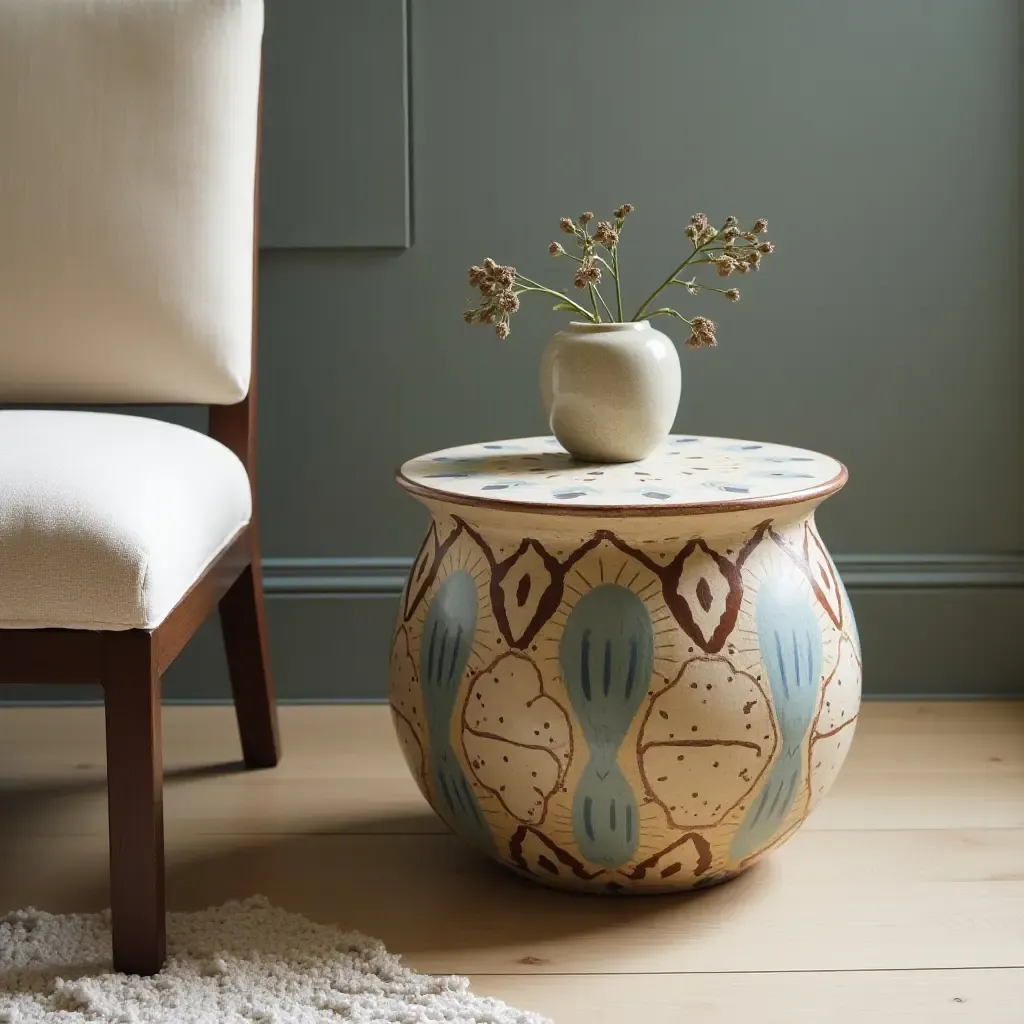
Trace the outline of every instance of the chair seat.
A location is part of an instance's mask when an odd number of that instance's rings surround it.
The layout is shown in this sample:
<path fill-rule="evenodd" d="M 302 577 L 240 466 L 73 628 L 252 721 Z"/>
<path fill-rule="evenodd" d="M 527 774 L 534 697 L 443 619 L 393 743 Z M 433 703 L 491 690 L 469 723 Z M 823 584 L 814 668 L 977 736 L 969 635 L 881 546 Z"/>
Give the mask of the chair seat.
<path fill-rule="evenodd" d="M 0 410 L 0 628 L 154 629 L 252 517 L 250 482 L 241 461 L 226 447 L 207 436 L 180 426 L 136 416 L 78 411 Z"/>

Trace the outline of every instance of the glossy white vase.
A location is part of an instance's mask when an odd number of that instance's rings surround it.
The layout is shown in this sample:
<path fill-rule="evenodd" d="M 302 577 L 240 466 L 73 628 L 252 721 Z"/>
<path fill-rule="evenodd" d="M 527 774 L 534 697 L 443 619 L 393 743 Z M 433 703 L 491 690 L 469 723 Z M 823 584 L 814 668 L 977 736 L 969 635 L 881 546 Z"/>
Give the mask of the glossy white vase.
<path fill-rule="evenodd" d="M 630 462 L 645 458 L 669 435 L 680 401 L 681 377 L 679 356 L 671 340 L 646 321 L 625 323 L 573 323 L 553 336 L 542 356 L 540 375 L 541 392 L 552 432 L 571 455 L 585 461 L 604 463 Z"/>

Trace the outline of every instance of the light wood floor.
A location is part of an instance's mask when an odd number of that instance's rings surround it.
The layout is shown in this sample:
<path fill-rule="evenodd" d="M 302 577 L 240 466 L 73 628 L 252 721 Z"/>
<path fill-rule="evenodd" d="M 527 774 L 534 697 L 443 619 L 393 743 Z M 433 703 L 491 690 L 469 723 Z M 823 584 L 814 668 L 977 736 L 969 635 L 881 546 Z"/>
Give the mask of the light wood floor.
<path fill-rule="evenodd" d="M 728 885 L 691 897 L 603 898 L 567 895 L 535 887 L 470 854 L 432 815 L 407 774 L 384 707 L 291 707 L 281 710 L 285 758 L 274 772 L 240 773 L 232 712 L 226 708 L 170 708 L 166 714 L 168 889 L 172 909 L 194 908 L 260 892 L 284 907 L 378 936 L 420 971 L 469 974 L 476 990 L 551 1015 L 558 1024 L 737 1024 L 964 1021 L 992 1024 L 1024 1023 L 1024 703 L 878 703 L 865 706 L 850 759 L 833 792 L 798 835 L 761 865 Z M 102 718 L 99 709 L 0 709 L 0 911 L 30 904 L 57 911 L 101 908 L 107 900 Z"/>

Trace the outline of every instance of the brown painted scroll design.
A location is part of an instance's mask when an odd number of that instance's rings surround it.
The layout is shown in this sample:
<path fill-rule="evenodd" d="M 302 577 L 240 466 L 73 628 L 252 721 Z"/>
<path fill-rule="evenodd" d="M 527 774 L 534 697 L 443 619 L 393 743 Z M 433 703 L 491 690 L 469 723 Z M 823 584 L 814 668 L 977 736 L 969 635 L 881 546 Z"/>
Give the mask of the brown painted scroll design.
<path fill-rule="evenodd" d="M 670 823 L 675 823 L 671 807 L 658 797 L 648 775 L 645 756 L 650 749 L 657 747 L 701 748 L 738 746 L 754 750 L 759 758 L 764 751 L 763 744 L 754 741 L 720 738 L 685 739 L 644 742 L 647 727 L 661 697 L 679 685 L 690 665 L 694 663 L 725 663 L 733 675 L 742 677 L 759 692 L 771 725 L 771 745 L 757 775 L 743 780 L 748 784 L 746 789 L 714 819 L 703 823 L 686 825 L 691 829 L 711 828 L 725 820 L 756 787 L 774 759 L 778 744 L 778 727 L 772 701 L 759 680 L 748 673 L 738 669 L 726 658 L 697 656 L 686 661 L 674 679 L 650 696 L 637 736 L 636 745 L 639 774 L 647 798 L 661 808 Z"/>
<path fill-rule="evenodd" d="M 509 847 L 511 859 L 516 866 L 527 873 L 535 875 L 538 873 L 529 864 L 524 853 L 524 843 L 531 834 L 548 849 L 559 863 L 568 868 L 575 877 L 589 882 L 605 874 L 605 868 L 592 872 L 588 871 L 582 862 L 578 860 L 533 826 L 520 825 L 511 838 Z M 537 863 L 551 874 L 557 876 L 559 872 L 557 866 L 542 854 Z"/>
<path fill-rule="evenodd" d="M 825 611 L 837 629 L 844 630 L 843 602 L 835 569 L 821 541 L 811 529 L 810 524 L 805 522 L 802 545 L 798 548 L 773 529 L 769 530 L 769 535 L 779 548 L 786 553 L 806 577 L 818 602 Z M 814 572 L 817 566 L 819 576 Z"/>
<path fill-rule="evenodd" d="M 716 654 L 722 650 L 736 625 L 743 598 L 742 569 L 747 559 L 770 529 L 771 520 L 766 520 L 758 525 L 742 546 L 734 560 L 710 547 L 703 539 L 694 539 L 688 542 L 668 564 L 662 565 L 608 532 L 607 538 L 624 552 L 637 559 L 660 578 L 664 600 L 679 625 L 705 654 Z M 714 562 L 727 587 L 725 608 L 710 636 L 706 636 L 697 623 L 689 602 L 678 590 L 688 560 L 699 551 L 703 552 Z M 696 596 L 702 608 L 706 611 L 711 603 L 701 592 L 698 584 Z"/>
<path fill-rule="evenodd" d="M 722 650 L 735 627 L 743 597 L 741 571 L 746 560 L 770 529 L 771 519 L 758 525 L 733 560 L 713 549 L 702 539 L 692 539 L 664 566 L 608 530 L 599 530 L 561 561 L 552 556 L 539 541 L 526 537 L 513 554 L 499 561 L 483 537 L 459 517 L 453 517 L 461 530 L 467 532 L 484 551 L 491 568 L 490 597 L 496 621 L 503 637 L 512 649 L 526 649 L 560 605 L 564 594 L 564 580 L 570 568 L 600 543 L 607 541 L 652 571 L 661 581 L 664 600 L 680 626 L 704 653 L 715 654 Z M 697 623 L 688 601 L 678 590 L 687 560 L 698 551 L 705 553 L 716 565 L 727 586 L 725 608 L 710 636 L 706 636 Z M 518 633 L 511 628 L 502 583 L 518 562 L 532 550 L 540 560 L 548 577 L 543 594 L 529 623 Z M 698 593 L 698 601 L 704 608 L 706 599 Z"/>
<path fill-rule="evenodd" d="M 506 812 L 521 823 L 539 825 L 546 819 L 550 800 L 563 789 L 566 777 L 571 766 L 574 752 L 574 734 L 569 716 L 561 704 L 544 690 L 542 675 L 528 655 L 510 650 L 500 655 L 474 675 L 462 707 L 460 729 L 464 757 L 477 782 L 498 800 Z M 561 756 L 541 743 L 529 743 L 513 740 L 492 728 L 482 729 L 470 722 L 468 718 L 478 683 L 501 664 L 506 663 L 513 659 L 530 667 L 537 681 L 537 693 L 525 703 L 528 709 L 541 699 L 550 701 L 552 720 L 556 714 L 564 728 L 567 744 Z M 484 781 L 481 770 L 482 765 L 476 762 L 467 746 L 467 735 L 506 744 L 514 748 L 550 759 L 555 765 L 555 781 L 545 790 L 536 785 L 532 787 L 541 802 L 540 814 L 532 821 L 525 818 L 510 806 L 502 787 L 495 788 Z"/>
<path fill-rule="evenodd" d="M 432 521 L 422 545 L 418 553 L 407 581 L 403 601 L 403 621 L 408 622 L 435 579 L 444 556 L 458 538 L 464 524 L 456 519 L 456 527 L 443 542 L 439 540 L 436 523 Z"/>
<path fill-rule="evenodd" d="M 840 640 L 839 654 L 836 665 L 822 683 L 817 709 L 809 731 L 807 750 L 805 806 L 804 817 L 809 814 L 813 797 L 812 778 L 814 750 L 817 741 L 836 735 L 856 722 L 860 713 L 855 713 L 836 727 L 823 732 L 819 730 L 820 721 L 825 709 L 830 686 L 834 682 L 842 663 L 842 644 L 848 644 L 859 671 L 862 670 L 862 663 L 852 640 L 845 632 Z"/>
<path fill-rule="evenodd" d="M 507 558 L 497 563 L 493 562 L 490 589 L 491 602 L 498 625 L 510 647 L 522 650 L 529 646 L 539 631 L 560 605 L 563 594 L 564 568 L 537 540 L 528 539 L 523 541 L 517 550 Z M 506 605 L 506 596 L 503 584 L 509 574 L 531 549 L 539 557 L 548 576 L 542 595 L 529 622 L 517 635 L 511 625 Z M 531 577 L 527 574 L 520 581 L 516 597 L 521 605 L 527 597 L 520 598 L 525 581 L 527 594 L 532 582 Z"/>
<path fill-rule="evenodd" d="M 619 872 L 631 880 L 636 881 L 644 879 L 649 871 L 653 870 L 666 857 L 688 843 L 692 843 L 697 854 L 697 863 L 693 877 L 699 877 L 708 871 L 712 862 L 712 853 L 710 845 L 703 835 L 691 830 L 680 837 L 667 847 L 638 864 L 630 871 Z M 659 873 L 661 878 L 668 878 L 682 870 L 682 862 L 674 862 L 661 869 Z"/>
<path fill-rule="evenodd" d="M 424 728 L 418 721 L 422 699 L 421 685 L 415 661 L 411 656 L 408 632 L 404 625 L 398 625 L 392 645 L 390 672 L 393 686 L 389 697 L 389 704 L 394 718 L 399 740 L 416 762 L 411 767 L 418 781 L 426 788 L 427 766 L 425 748 Z M 415 745 L 415 751 L 408 747 L 408 741 Z"/>

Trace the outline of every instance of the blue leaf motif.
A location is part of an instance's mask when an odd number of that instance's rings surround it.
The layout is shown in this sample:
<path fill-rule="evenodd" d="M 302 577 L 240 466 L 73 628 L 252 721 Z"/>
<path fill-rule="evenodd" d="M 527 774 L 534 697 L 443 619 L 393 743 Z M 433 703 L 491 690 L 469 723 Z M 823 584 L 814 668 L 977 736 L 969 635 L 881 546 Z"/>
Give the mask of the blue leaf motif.
<path fill-rule="evenodd" d="M 781 574 L 765 580 L 758 593 L 755 610 L 760 656 L 767 674 L 780 731 L 780 753 L 762 789 L 752 802 L 731 843 L 731 855 L 742 859 L 769 843 L 781 827 L 799 790 L 805 765 L 804 746 L 820 693 L 822 660 L 822 641 L 819 621 L 805 589 L 793 575 Z"/>
<path fill-rule="evenodd" d="M 571 703 L 591 753 L 574 796 L 572 814 L 574 836 L 582 854 L 593 863 L 612 868 L 628 863 L 639 843 L 638 808 L 635 795 L 617 763 L 619 749 L 650 686 L 654 659 L 654 634 L 650 616 L 642 600 L 626 587 L 605 583 L 588 592 L 577 602 L 565 626 L 559 652 L 562 674 Z"/>
<path fill-rule="evenodd" d="M 442 814 L 452 827 L 478 846 L 491 848 L 493 840 L 470 785 L 452 748 L 450 734 L 460 683 L 469 661 L 478 616 L 478 599 L 474 580 L 466 570 L 459 568 L 444 580 L 433 597 L 425 619 L 420 648 L 420 675 L 430 739 L 430 771 Z"/>

